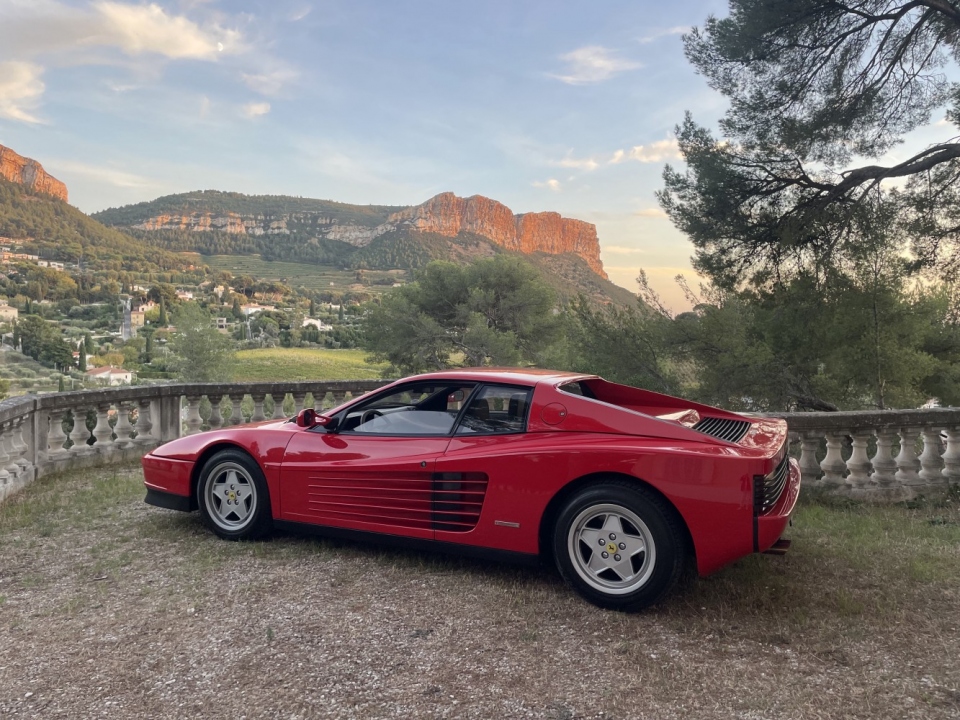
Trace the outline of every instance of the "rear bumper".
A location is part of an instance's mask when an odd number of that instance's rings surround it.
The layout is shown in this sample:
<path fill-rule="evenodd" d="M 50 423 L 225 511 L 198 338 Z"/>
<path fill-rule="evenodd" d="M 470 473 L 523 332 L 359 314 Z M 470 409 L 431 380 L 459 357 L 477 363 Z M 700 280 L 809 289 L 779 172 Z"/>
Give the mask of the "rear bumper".
<path fill-rule="evenodd" d="M 796 459 L 790 458 L 789 463 L 789 478 L 787 484 L 775 506 L 767 513 L 756 518 L 756 542 L 755 551 L 762 552 L 772 547 L 781 536 L 788 524 L 799 495 L 801 475 L 799 465 Z"/>

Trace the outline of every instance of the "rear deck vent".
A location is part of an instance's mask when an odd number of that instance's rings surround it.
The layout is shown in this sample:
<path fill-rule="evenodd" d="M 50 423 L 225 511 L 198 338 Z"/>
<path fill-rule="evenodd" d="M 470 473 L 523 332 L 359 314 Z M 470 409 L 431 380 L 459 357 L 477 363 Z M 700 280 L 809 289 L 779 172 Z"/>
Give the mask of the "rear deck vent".
<path fill-rule="evenodd" d="M 736 443 L 743 439 L 751 425 L 750 421 L 721 418 L 708 418 L 702 419 L 691 428 L 697 431 L 729 442 Z"/>

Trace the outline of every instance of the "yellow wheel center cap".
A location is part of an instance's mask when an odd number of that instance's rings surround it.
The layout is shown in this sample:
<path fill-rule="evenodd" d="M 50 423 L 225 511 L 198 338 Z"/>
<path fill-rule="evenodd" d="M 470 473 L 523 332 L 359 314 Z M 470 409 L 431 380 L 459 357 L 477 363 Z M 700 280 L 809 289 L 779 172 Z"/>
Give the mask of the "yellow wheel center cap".
<path fill-rule="evenodd" d="M 236 498 L 236 493 L 232 491 L 231 490 L 228 494 L 229 499 L 231 500 L 235 500 Z"/>
<path fill-rule="evenodd" d="M 606 548 L 609 553 L 615 553 L 617 549 L 617 547 L 615 543 L 611 542 L 609 542 Z"/>

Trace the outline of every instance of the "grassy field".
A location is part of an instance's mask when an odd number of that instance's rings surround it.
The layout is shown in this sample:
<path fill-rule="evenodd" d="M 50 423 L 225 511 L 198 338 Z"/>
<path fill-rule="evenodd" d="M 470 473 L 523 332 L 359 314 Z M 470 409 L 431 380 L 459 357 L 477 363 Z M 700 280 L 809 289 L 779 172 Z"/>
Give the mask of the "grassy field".
<path fill-rule="evenodd" d="M 223 255 L 201 256 L 202 261 L 214 269 L 228 271 L 235 276 L 249 275 L 260 280 L 280 281 L 294 289 L 302 286 L 311 290 L 334 290 L 343 292 L 350 290 L 360 290 L 374 294 L 379 294 L 389 289 L 390 285 L 356 285 L 356 272 L 328 266 L 262 260 L 259 255 L 245 256 Z M 365 270 L 364 275 L 369 283 L 382 279 L 404 280 L 407 274 L 403 271 L 387 271 Z"/>
<path fill-rule="evenodd" d="M 239 351 L 237 355 L 238 361 L 234 379 L 239 382 L 262 382 L 288 380 L 292 381 L 374 379 L 381 377 L 383 367 L 367 363 L 364 359 L 365 351 L 352 349 L 346 350 L 295 348 L 264 348 Z"/>
<path fill-rule="evenodd" d="M 0 377 L 9 381 L 10 385 L 9 395 L 20 395 L 29 392 L 49 392 L 58 390 L 58 382 L 51 376 L 59 374 L 52 369 L 42 365 L 28 356 L 13 350 L 0 351 Z M 71 389 L 70 381 L 67 380 L 67 390 Z"/>
<path fill-rule="evenodd" d="M 577 598 L 551 571 L 490 564 L 355 543 L 280 534 L 268 542 L 221 542 L 201 526 L 198 517 L 143 505 L 142 476 L 137 468 L 83 470 L 42 478 L 0 509 L 0 715 L 23 717 L 234 717 L 428 718 L 467 717 L 722 719 L 760 718 L 885 720 L 957 718 L 960 713 L 960 497 L 882 508 L 803 497 L 788 533 L 794 544 L 787 557 L 749 556 L 707 578 L 692 579 L 663 605 L 637 615 L 600 611 Z"/>

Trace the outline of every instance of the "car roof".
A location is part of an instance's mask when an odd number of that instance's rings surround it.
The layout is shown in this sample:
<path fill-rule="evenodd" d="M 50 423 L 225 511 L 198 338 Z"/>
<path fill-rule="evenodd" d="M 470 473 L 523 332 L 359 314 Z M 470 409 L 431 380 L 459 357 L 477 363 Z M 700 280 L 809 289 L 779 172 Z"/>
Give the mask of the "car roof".
<path fill-rule="evenodd" d="M 459 380 L 479 382 L 496 382 L 535 385 L 540 383 L 555 384 L 597 377 L 594 375 L 564 371 L 534 368 L 490 367 L 479 368 L 466 368 L 422 374 L 406 378 L 403 380 Z"/>

